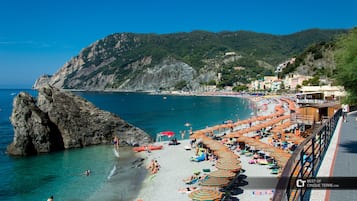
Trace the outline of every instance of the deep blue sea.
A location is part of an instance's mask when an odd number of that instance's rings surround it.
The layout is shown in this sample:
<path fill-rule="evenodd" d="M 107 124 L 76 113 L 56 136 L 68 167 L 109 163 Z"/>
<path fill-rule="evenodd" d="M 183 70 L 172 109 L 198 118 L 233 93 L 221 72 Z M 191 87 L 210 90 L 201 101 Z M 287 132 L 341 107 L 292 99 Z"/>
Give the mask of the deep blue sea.
<path fill-rule="evenodd" d="M 130 149 L 122 148 L 120 159 L 116 158 L 113 153 L 112 146 L 103 145 L 65 151 L 31 157 L 11 157 L 6 154 L 6 147 L 13 140 L 13 130 L 9 118 L 11 114 L 13 98 L 21 91 L 25 91 L 36 96 L 37 92 L 32 90 L 12 90 L 0 90 L 0 201 L 37 201 L 46 200 L 48 196 L 54 195 L 56 201 L 82 201 L 87 200 L 118 201 L 132 200 L 135 193 L 139 191 L 141 182 L 146 176 L 145 168 L 138 168 L 132 164 L 136 159 Z M 180 139 L 179 131 L 190 129 L 184 124 L 189 123 L 194 130 L 200 129 L 217 124 L 229 119 L 235 120 L 248 118 L 252 111 L 248 100 L 239 98 L 227 97 L 176 96 L 164 95 L 151 95 L 143 93 L 123 93 L 75 92 L 93 103 L 99 108 L 113 112 L 128 122 L 144 130 L 154 138 L 161 131 L 171 130 L 177 134 L 177 138 Z M 91 169 L 92 173 L 89 177 L 81 174 L 87 169 Z"/>

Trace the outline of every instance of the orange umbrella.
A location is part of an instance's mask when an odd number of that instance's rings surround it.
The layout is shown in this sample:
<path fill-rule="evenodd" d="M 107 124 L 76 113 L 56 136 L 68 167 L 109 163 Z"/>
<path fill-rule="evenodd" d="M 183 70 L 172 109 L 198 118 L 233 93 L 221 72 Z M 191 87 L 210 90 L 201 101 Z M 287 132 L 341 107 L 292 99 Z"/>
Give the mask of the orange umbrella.
<path fill-rule="evenodd" d="M 278 148 L 271 146 L 267 146 L 261 149 L 266 152 L 272 153 L 276 152 L 276 151 Z"/>
<path fill-rule="evenodd" d="M 257 150 L 262 150 L 267 147 L 271 147 L 271 146 L 265 143 L 253 143 L 248 145 L 252 146 Z"/>
<path fill-rule="evenodd" d="M 235 174 L 237 173 L 230 172 L 232 171 L 224 170 L 218 170 L 211 172 L 209 175 L 209 177 L 213 177 L 226 178 L 232 178 L 237 175 Z"/>
<path fill-rule="evenodd" d="M 211 187 L 219 187 L 229 185 L 227 184 L 231 181 L 229 179 L 220 177 L 209 177 L 199 184 L 202 186 Z"/>
<path fill-rule="evenodd" d="M 221 163 L 222 164 L 226 163 L 239 165 L 241 162 L 240 160 L 234 159 L 228 159 L 230 158 L 224 159 L 225 158 L 221 159 L 218 159 L 216 163 Z"/>
<path fill-rule="evenodd" d="M 208 148 L 214 151 L 219 150 L 224 150 L 228 149 L 225 145 L 218 143 L 214 143 L 216 144 L 212 143 L 210 144 L 206 144 Z"/>
<path fill-rule="evenodd" d="M 289 159 L 289 157 L 278 157 L 273 159 L 275 159 L 275 160 L 278 164 L 278 165 L 282 166 L 286 166 L 285 165 Z"/>
<path fill-rule="evenodd" d="M 200 190 L 193 191 L 193 192 L 189 194 L 189 198 L 190 198 L 194 201 L 211 201 L 220 200 L 222 197 L 223 193 L 220 192 L 215 190 L 209 189 L 198 189 Z"/>
<path fill-rule="evenodd" d="M 224 170 L 235 171 L 239 171 L 241 168 L 242 167 L 238 164 L 224 163 L 216 163 L 216 168 Z"/>

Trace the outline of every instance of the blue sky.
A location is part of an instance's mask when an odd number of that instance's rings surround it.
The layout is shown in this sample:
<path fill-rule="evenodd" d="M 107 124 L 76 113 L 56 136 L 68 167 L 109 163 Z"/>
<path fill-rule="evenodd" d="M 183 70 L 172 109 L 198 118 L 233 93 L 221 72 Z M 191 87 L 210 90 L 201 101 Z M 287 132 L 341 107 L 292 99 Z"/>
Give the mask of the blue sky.
<path fill-rule="evenodd" d="M 162 0 L 140 1 L 103 0 L 99 1 L 69 0 L 56 1 L 52 0 L 1 0 L 0 5 L 0 88 L 30 88 L 36 79 L 42 74 L 53 74 L 67 61 L 93 42 L 113 33 L 124 32 L 147 33 L 162 33 L 189 32 L 193 30 L 204 30 L 216 32 L 246 30 L 264 33 L 284 35 L 312 28 L 328 29 L 343 28 L 351 28 L 356 26 L 357 16 L 357 0 L 341 0 L 337 1 L 327 0 L 294 0 L 290 1 L 282 0 L 253 0 L 249 1 L 235 0 L 222 0 L 216 1 L 204 0 Z"/>

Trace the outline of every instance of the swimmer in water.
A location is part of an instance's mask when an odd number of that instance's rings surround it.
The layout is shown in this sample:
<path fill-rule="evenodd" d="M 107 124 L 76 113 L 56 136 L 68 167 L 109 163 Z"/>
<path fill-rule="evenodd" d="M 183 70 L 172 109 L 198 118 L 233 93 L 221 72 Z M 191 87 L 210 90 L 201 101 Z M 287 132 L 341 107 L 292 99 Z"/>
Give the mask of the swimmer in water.
<path fill-rule="evenodd" d="M 86 170 L 84 173 L 85 176 L 89 176 L 91 173 L 91 171 L 90 170 Z"/>

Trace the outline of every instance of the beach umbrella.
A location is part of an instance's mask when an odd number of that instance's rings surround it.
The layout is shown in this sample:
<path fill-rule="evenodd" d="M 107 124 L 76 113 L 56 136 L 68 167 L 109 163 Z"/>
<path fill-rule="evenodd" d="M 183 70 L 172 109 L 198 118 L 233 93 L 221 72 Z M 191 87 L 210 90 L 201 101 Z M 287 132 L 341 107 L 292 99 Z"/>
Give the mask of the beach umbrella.
<path fill-rule="evenodd" d="M 271 147 L 271 146 L 265 143 L 259 141 L 259 142 L 249 144 L 249 145 L 254 146 L 256 150 L 262 150 L 267 147 Z"/>
<path fill-rule="evenodd" d="M 222 159 L 218 159 L 216 163 L 225 164 L 233 164 L 238 165 L 242 162 L 241 161 L 236 159 L 230 158 L 232 159 L 226 158 L 220 158 Z"/>
<path fill-rule="evenodd" d="M 219 142 L 208 138 L 208 139 L 203 140 L 203 143 L 207 146 L 212 150 L 218 150 L 224 148 L 226 148 L 226 146 Z"/>
<path fill-rule="evenodd" d="M 286 166 L 285 165 L 289 159 L 289 157 L 278 157 L 274 158 L 278 165 L 282 166 Z"/>
<path fill-rule="evenodd" d="M 239 171 L 241 168 L 242 167 L 238 164 L 226 163 L 216 163 L 216 168 L 224 170 L 235 171 Z"/>
<path fill-rule="evenodd" d="M 231 152 L 227 150 L 218 150 L 220 151 L 216 151 L 215 153 L 220 159 L 223 158 L 232 159 L 236 159 L 240 157 L 239 155 L 238 157 L 238 155 Z"/>
<path fill-rule="evenodd" d="M 160 134 L 168 137 L 171 137 L 175 135 L 175 132 L 171 131 L 164 131 L 160 132 Z"/>
<path fill-rule="evenodd" d="M 198 189 L 200 190 L 193 191 L 193 192 L 189 194 L 189 198 L 193 200 L 194 201 L 211 201 L 220 200 L 222 197 L 223 193 L 220 192 L 216 190 L 210 189 Z"/>
<path fill-rule="evenodd" d="M 229 179 L 220 177 L 208 177 L 208 178 L 201 182 L 200 184 L 201 186 L 210 187 L 220 187 L 228 185 L 228 184 L 230 181 Z"/>
<path fill-rule="evenodd" d="M 266 151 L 264 152 L 274 153 L 278 148 L 268 145 L 268 146 L 262 148 L 261 150 Z"/>
<path fill-rule="evenodd" d="M 231 172 L 233 171 L 223 170 L 218 170 L 211 172 L 209 175 L 209 177 L 213 177 L 226 178 L 232 178 L 236 176 L 236 173 Z"/>
<path fill-rule="evenodd" d="M 190 136 L 191 139 L 195 138 L 199 138 L 203 136 L 204 136 L 205 132 L 203 130 L 199 130 L 197 131 L 196 131 L 191 135 Z"/>
<path fill-rule="evenodd" d="M 286 152 L 280 151 L 280 150 L 279 148 L 275 148 L 277 149 L 273 152 L 270 152 L 270 156 L 274 157 L 273 158 L 277 160 L 277 159 L 282 158 L 290 158 L 290 154 Z"/>
<path fill-rule="evenodd" d="M 227 148 L 224 146 L 208 146 L 210 150 L 211 149 L 213 151 L 227 151 Z"/>

